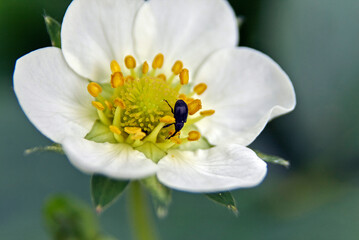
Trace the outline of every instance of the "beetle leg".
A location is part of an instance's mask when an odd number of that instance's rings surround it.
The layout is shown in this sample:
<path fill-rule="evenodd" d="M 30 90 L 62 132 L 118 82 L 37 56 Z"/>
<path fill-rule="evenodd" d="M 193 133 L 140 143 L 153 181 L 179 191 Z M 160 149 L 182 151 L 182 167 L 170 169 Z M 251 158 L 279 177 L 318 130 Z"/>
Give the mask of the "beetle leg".
<path fill-rule="evenodd" d="M 167 139 L 169 139 L 173 137 L 177 134 L 178 131 L 175 131 L 172 135 L 166 138 Z"/>
<path fill-rule="evenodd" d="M 172 107 L 168 102 L 168 101 L 164 99 L 164 100 L 168 105 L 171 109 L 172 115 L 174 112 L 174 111 Z"/>
<path fill-rule="evenodd" d="M 166 128 L 176 123 L 171 123 L 166 125 L 162 128 Z"/>

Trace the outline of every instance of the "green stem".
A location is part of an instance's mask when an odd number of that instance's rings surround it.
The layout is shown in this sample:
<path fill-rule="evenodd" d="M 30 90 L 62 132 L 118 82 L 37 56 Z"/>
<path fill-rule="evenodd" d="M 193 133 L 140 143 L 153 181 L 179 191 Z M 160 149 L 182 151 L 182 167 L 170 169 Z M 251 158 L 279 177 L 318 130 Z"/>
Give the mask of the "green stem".
<path fill-rule="evenodd" d="M 158 238 L 154 226 L 153 220 L 147 203 L 145 194 L 142 189 L 140 183 L 137 181 L 132 182 L 132 183 L 129 195 L 130 218 L 132 226 L 133 233 L 136 240 L 158 240 Z"/>

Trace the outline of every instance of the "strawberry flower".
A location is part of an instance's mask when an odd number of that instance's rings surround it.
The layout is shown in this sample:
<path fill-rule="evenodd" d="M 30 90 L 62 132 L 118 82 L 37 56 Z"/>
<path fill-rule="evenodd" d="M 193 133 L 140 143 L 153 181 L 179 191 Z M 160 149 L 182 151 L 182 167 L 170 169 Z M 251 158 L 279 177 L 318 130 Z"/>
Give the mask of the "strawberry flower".
<path fill-rule="evenodd" d="M 293 87 L 287 75 L 272 59 L 260 52 L 246 47 L 237 47 L 239 33 L 235 14 L 227 1 L 223 0 L 105 0 L 74 0 L 68 8 L 63 21 L 61 33 L 62 48 L 48 47 L 31 52 L 18 60 L 14 74 L 15 93 L 24 112 L 37 129 L 54 142 L 61 144 L 65 153 L 72 164 L 86 173 L 97 173 L 118 179 L 140 179 L 156 174 L 161 183 L 175 189 L 192 192 L 214 192 L 254 186 L 260 183 L 266 175 L 266 164 L 248 146 L 259 135 L 269 120 L 293 110 L 295 106 L 295 95 Z M 187 104 L 189 115 L 178 133 L 174 127 L 177 120 L 171 109 L 180 100 Z"/>

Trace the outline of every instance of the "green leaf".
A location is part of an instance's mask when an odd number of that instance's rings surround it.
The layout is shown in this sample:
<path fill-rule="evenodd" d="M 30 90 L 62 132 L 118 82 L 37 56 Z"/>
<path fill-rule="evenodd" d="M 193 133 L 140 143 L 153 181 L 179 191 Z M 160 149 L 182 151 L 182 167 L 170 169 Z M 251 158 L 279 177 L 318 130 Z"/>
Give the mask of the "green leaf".
<path fill-rule="evenodd" d="M 46 25 L 47 31 L 49 35 L 51 42 L 52 46 L 56 47 L 61 48 L 61 24 L 57 21 L 45 13 L 44 16 L 44 20 Z"/>
<path fill-rule="evenodd" d="M 145 179 L 141 180 L 141 182 L 145 188 L 149 191 L 152 197 L 152 200 L 155 210 L 156 213 L 159 218 L 163 218 L 167 216 L 168 210 L 168 208 L 171 202 L 172 197 L 171 196 L 171 189 L 170 189 L 163 185 L 159 182 L 156 176 L 152 176 Z"/>
<path fill-rule="evenodd" d="M 95 175 L 92 176 L 91 181 L 91 191 L 92 199 L 96 209 L 97 213 L 101 213 L 104 209 L 108 207 L 116 201 L 123 192 L 128 184 L 129 182 L 130 181 L 118 180 L 112 179 L 105 176 L 95 174 Z"/>
<path fill-rule="evenodd" d="M 164 157 L 167 153 L 162 150 L 156 146 L 156 145 L 151 142 L 145 142 L 144 144 L 140 146 L 135 148 L 137 150 L 141 152 L 148 158 L 157 163 L 158 161 Z"/>
<path fill-rule="evenodd" d="M 230 210 L 237 216 L 238 214 L 238 209 L 237 209 L 235 200 L 230 192 L 221 192 L 219 193 L 213 193 L 205 194 L 208 198 L 219 204 L 224 206 Z"/>
<path fill-rule="evenodd" d="M 109 130 L 109 127 L 105 125 L 98 120 L 96 120 L 91 130 L 85 137 L 85 139 L 100 143 L 108 142 L 111 143 L 117 143 L 117 142 L 114 137 L 113 133 Z"/>
<path fill-rule="evenodd" d="M 99 234 L 99 227 L 95 217 L 93 213 L 89 207 L 84 203 L 74 198 L 60 195 L 57 195 L 50 198 L 45 204 L 44 211 L 44 215 L 46 226 L 52 237 L 51 239 L 59 240 L 68 239 L 76 239 L 81 240 L 92 239 L 96 239 Z"/>
<path fill-rule="evenodd" d="M 265 161 L 269 163 L 281 165 L 287 168 L 289 168 L 290 164 L 288 160 L 287 162 L 286 160 L 279 157 L 265 154 L 260 152 L 256 150 L 253 150 L 257 155 L 260 158 Z"/>
<path fill-rule="evenodd" d="M 39 152 L 54 152 L 62 154 L 64 154 L 64 152 L 61 145 L 59 144 L 52 144 L 54 145 L 44 146 L 40 146 L 28 149 L 25 150 L 24 154 L 27 155 L 28 155 Z"/>

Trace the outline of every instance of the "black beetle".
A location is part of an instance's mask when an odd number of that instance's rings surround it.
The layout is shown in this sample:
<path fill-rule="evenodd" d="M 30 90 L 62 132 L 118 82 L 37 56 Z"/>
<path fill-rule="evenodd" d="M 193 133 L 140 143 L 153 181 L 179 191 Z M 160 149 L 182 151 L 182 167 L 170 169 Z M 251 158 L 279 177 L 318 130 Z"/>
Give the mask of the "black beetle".
<path fill-rule="evenodd" d="M 188 112 L 188 107 L 186 103 L 182 100 L 177 100 L 175 104 L 174 109 L 172 107 L 168 102 L 167 100 L 164 100 L 168 105 L 170 107 L 175 119 L 175 123 L 168 124 L 164 126 L 164 128 L 168 127 L 174 124 L 175 126 L 175 132 L 170 136 L 165 139 L 167 139 L 171 138 L 177 134 L 183 127 L 187 120 Z"/>

